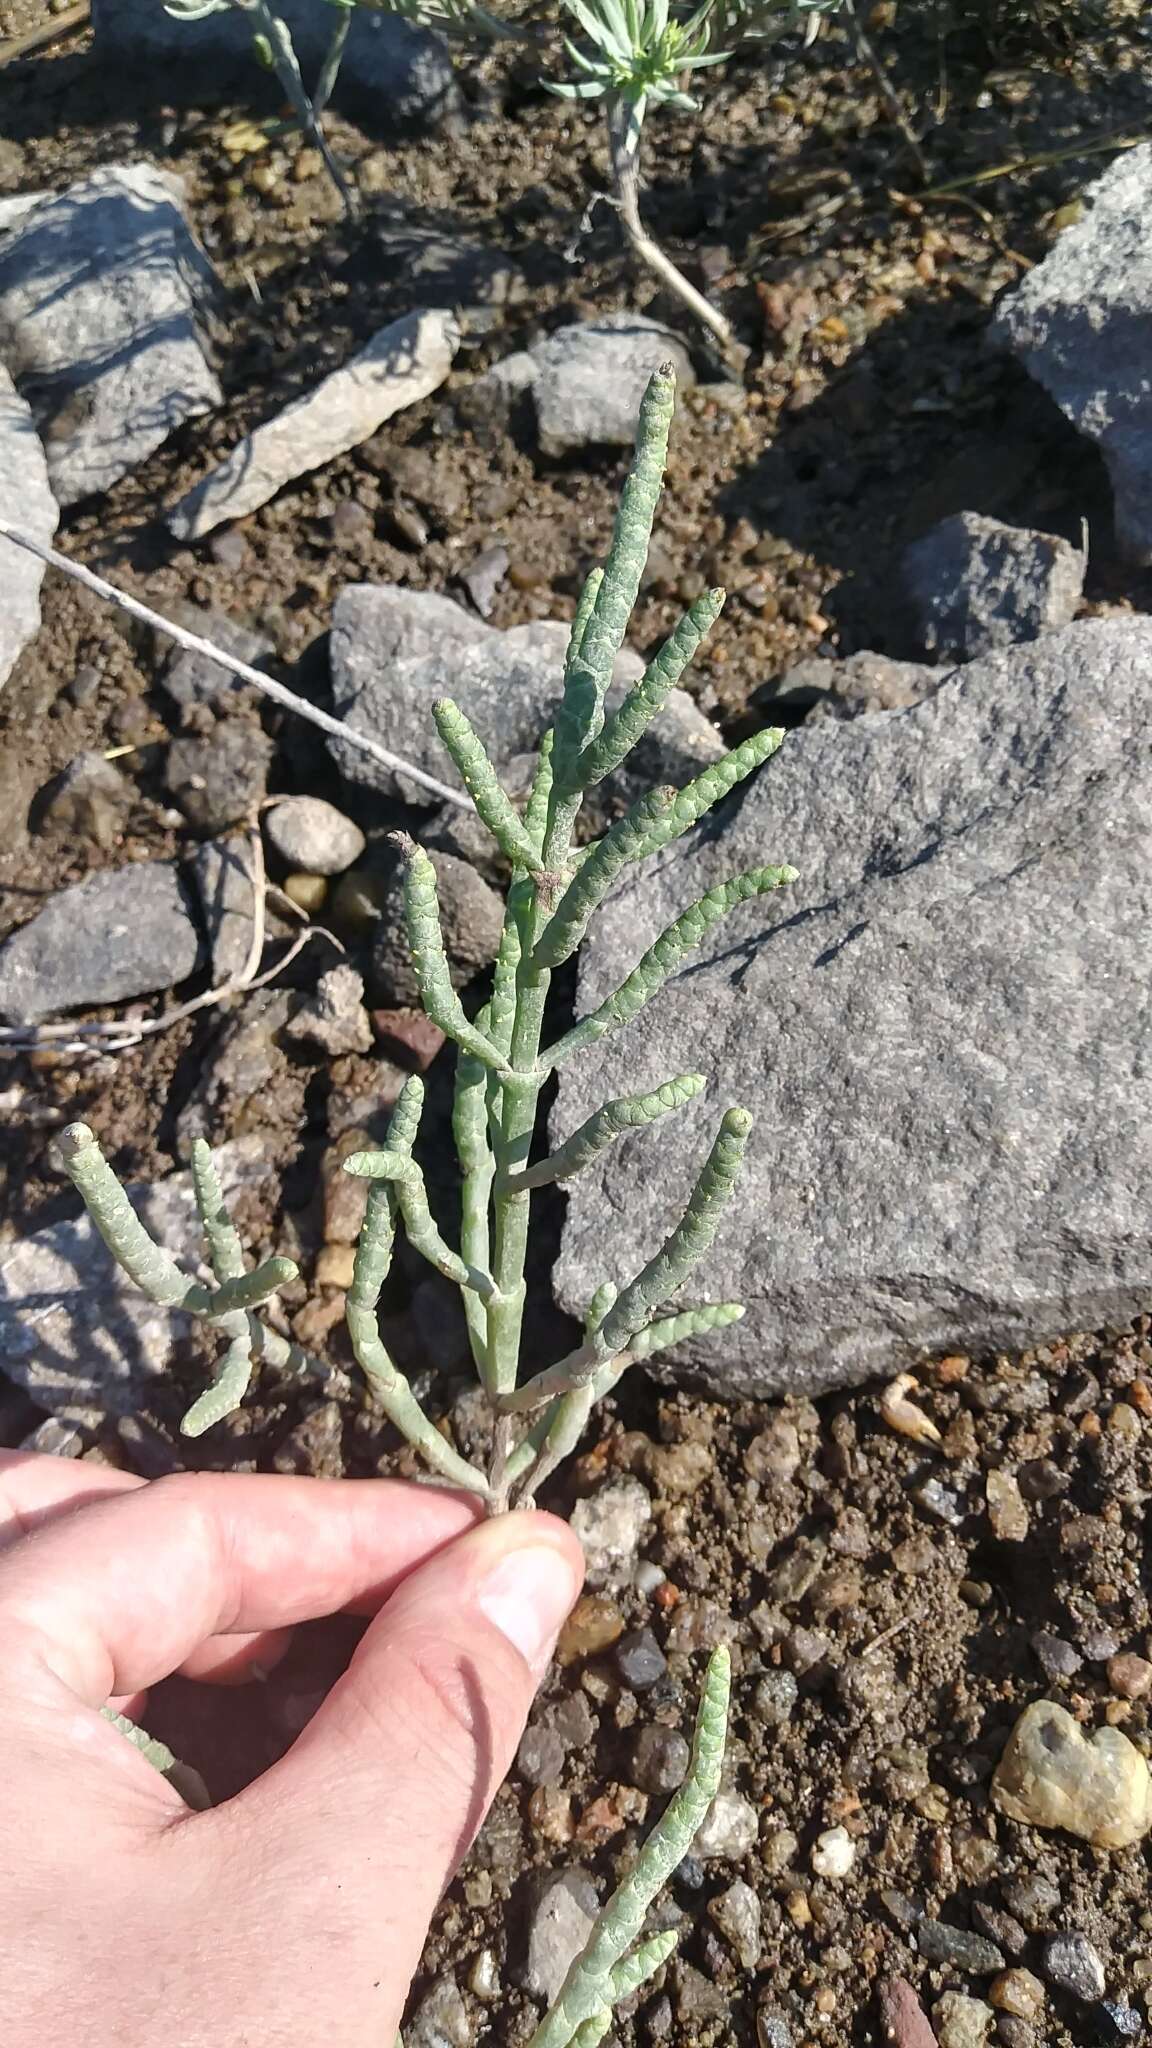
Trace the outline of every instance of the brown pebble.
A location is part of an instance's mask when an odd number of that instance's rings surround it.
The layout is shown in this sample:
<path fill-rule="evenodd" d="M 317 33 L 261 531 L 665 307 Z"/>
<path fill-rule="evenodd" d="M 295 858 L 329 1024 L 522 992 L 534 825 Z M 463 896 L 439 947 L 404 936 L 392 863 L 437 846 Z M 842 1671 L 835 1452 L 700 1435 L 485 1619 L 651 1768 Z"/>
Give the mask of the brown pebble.
<path fill-rule="evenodd" d="M 557 1657 L 562 1664 L 575 1662 L 594 1655 L 618 1641 L 624 1631 L 624 1619 L 615 1603 L 606 1596 L 594 1593 L 585 1595 L 578 1601 L 562 1630 L 557 1649 Z"/>
<path fill-rule="evenodd" d="M 565 1844 L 573 1840 L 574 1824 L 571 1807 L 571 1795 L 554 1786 L 540 1786 L 532 1794 L 528 1803 L 529 1819 L 536 1832 L 546 1840 L 559 1844 Z"/>
<path fill-rule="evenodd" d="M 965 1378 L 969 1372 L 971 1361 L 966 1354 L 951 1354 L 941 1359 L 936 1366 L 936 1378 L 941 1385 L 952 1385 Z"/>
<path fill-rule="evenodd" d="M 374 1032 L 395 1059 L 412 1071 L 424 1072 L 430 1067 L 445 1042 L 444 1033 L 422 1011 L 408 1008 L 372 1010 L 370 1017 Z"/>
<path fill-rule="evenodd" d="M 1045 1989 L 1040 1980 L 1028 1969 L 1019 1968 L 1002 1971 L 992 1981 L 987 1994 L 989 2003 L 999 2010 L 1026 2020 L 1037 2018 L 1045 2003 Z"/>
<path fill-rule="evenodd" d="M 321 876 L 304 873 L 292 873 L 287 876 L 283 885 L 284 892 L 296 906 L 310 915 L 319 911 L 325 902 L 328 888 L 327 880 Z"/>
<path fill-rule="evenodd" d="M 1106 1667 L 1108 1682 L 1112 1690 L 1128 1700 L 1143 1699 L 1152 1689 L 1152 1663 L 1132 1652 L 1122 1652 L 1109 1659 Z"/>
<path fill-rule="evenodd" d="M 355 1253 L 352 1244 L 325 1244 L 318 1255 L 315 1267 L 315 1280 L 318 1285 L 347 1291 L 352 1283 Z"/>
<path fill-rule="evenodd" d="M 913 1986 L 904 1978 L 893 1976 L 882 1979 L 878 1988 L 878 2004 L 881 2024 L 886 2041 L 894 2048 L 937 2048 L 935 2033 Z"/>

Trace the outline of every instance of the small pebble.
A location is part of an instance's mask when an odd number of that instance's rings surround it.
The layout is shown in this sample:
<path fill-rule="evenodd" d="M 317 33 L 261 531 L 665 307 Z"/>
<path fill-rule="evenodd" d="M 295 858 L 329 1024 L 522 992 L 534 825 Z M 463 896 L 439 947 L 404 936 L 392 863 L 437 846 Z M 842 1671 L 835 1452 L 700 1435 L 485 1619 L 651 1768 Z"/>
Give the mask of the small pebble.
<path fill-rule="evenodd" d="M 793 2048 L 793 2032 L 787 2019 L 778 2008 L 770 2006 L 760 2006 L 757 2011 L 756 2024 L 758 2048 Z"/>
<path fill-rule="evenodd" d="M 728 1889 L 709 1902 L 708 1913 L 730 1944 L 742 1969 L 751 1970 L 758 1964 L 761 1947 L 761 1904 L 756 1894 L 744 1880 L 737 1879 Z"/>
<path fill-rule="evenodd" d="M 637 1735 L 633 1752 L 632 1781 L 643 1790 L 656 1794 L 674 1791 L 684 1782 L 690 1759 L 690 1747 L 684 1736 L 675 1730 L 657 1725 L 643 1728 Z"/>
<path fill-rule="evenodd" d="M 931 1963 L 946 1964 L 977 1975 L 990 1975 L 1004 1968 L 1004 1956 L 995 1943 L 976 1933 L 955 1927 L 945 1922 L 923 1919 L 917 1929 L 917 1942 L 921 1955 Z"/>
<path fill-rule="evenodd" d="M 999 1469 L 988 1473 L 986 1480 L 986 1494 L 989 1516 L 994 1535 L 1001 1541 L 1023 1542 L 1029 1533 L 1029 1514 L 1014 1472 Z"/>
<path fill-rule="evenodd" d="M 1144 2029 L 1141 2015 L 1125 2002 L 1103 2001 L 1094 2008 L 1091 2015 L 1098 2038 L 1107 2043 L 1122 2043 L 1138 2039 Z"/>
<path fill-rule="evenodd" d="M 758 1833 L 758 1814 L 750 1801 L 735 1792 L 723 1790 L 717 1794 L 695 1838 L 693 1847 L 698 1857 L 722 1857 L 736 1859 L 748 1854 L 755 1845 Z"/>
<path fill-rule="evenodd" d="M 1030 1639 L 1030 1646 L 1049 1679 L 1070 1679 L 1082 1668 L 1083 1659 L 1071 1643 L 1046 1631 L 1036 1631 Z"/>
<path fill-rule="evenodd" d="M 624 1621 L 617 1605 L 605 1595 L 587 1593 L 578 1601 L 563 1628 L 558 1643 L 557 1654 L 561 1664 L 579 1661 L 612 1646 L 623 1635 Z"/>
<path fill-rule="evenodd" d="M 364 851 L 366 840 L 358 826 L 325 800 L 308 796 L 285 797 L 267 809 L 263 820 L 265 833 L 271 846 L 291 870 L 326 876 L 342 874 L 351 867 Z"/>
<path fill-rule="evenodd" d="M 1123 1698 L 1133 1700 L 1145 1698 L 1152 1689 L 1152 1663 L 1132 1652 L 1122 1652 L 1109 1658 L 1107 1665 L 1107 1677 L 1110 1688 Z"/>
<path fill-rule="evenodd" d="M 791 1719 L 799 1698 L 799 1685 L 793 1673 L 777 1668 L 758 1679 L 753 1696 L 753 1715 L 761 1725 L 771 1727 L 785 1726 Z"/>
<path fill-rule="evenodd" d="M 936 2036 L 914 1987 L 903 1977 L 891 1976 L 881 1980 L 878 1990 L 878 2006 L 884 2038 L 892 2048 L 936 2048 Z"/>
<path fill-rule="evenodd" d="M 1005 1911 L 977 1899 L 972 1903 L 972 1914 L 982 1931 L 987 1935 L 1010 1957 L 1017 1958 L 1023 1954 L 1027 1946 L 1028 1937 L 1026 1931 L 1014 1917 Z"/>
<path fill-rule="evenodd" d="M 1055 1914 L 1060 1910 L 1062 1902 L 1060 1891 L 1049 1879 L 1038 1873 L 1033 1873 L 1009 1882 L 1004 1893 L 1006 1904 L 1010 1912 L 1028 1932 L 1035 1934 L 1048 1930 Z"/>
<path fill-rule="evenodd" d="M 1027 1707 L 1015 1725 L 994 1776 L 991 1795 L 994 1804 L 1009 1817 L 1030 1826 L 1066 1830 L 1098 1848 L 1123 1848 L 1140 1840 L 1152 1824 L 1152 1781 L 1145 1758 L 1119 1729 L 1105 1725 L 1088 1738 L 1076 1720 L 1054 1701 L 1040 1700 Z"/>
<path fill-rule="evenodd" d="M 997 2009 L 1028 2021 L 1036 2019 L 1042 2012 L 1045 2001 L 1044 1986 L 1036 1976 L 1027 1969 L 1017 1968 L 1004 1971 L 994 1978 L 989 1988 L 989 2002 Z"/>
<path fill-rule="evenodd" d="M 933 2004 L 933 2019 L 940 2048 L 982 2048 L 995 2019 L 994 2010 L 982 2000 L 953 1991 L 947 1991 Z"/>
<path fill-rule="evenodd" d="M 346 1291 L 352 1284 L 355 1256 L 354 1246 L 346 1244 L 330 1244 L 322 1247 L 315 1262 L 314 1275 L 317 1285 Z"/>
<path fill-rule="evenodd" d="M 637 1629 L 629 1632 L 616 1643 L 614 1654 L 616 1667 L 625 1684 L 637 1692 L 648 1690 L 662 1679 L 667 1671 L 667 1661 L 653 1633 L 647 1629 Z"/>
<path fill-rule="evenodd" d="M 562 1776 L 565 1754 L 563 1745 L 554 1729 L 540 1725 L 530 1725 L 526 1730 L 517 1752 L 516 1764 L 520 1777 L 531 1786 L 556 1785 Z"/>
<path fill-rule="evenodd" d="M 287 876 L 283 884 L 284 892 L 298 907 L 310 915 L 316 914 L 323 907 L 328 891 L 328 884 L 323 876 L 304 873 L 292 873 Z"/>
<path fill-rule="evenodd" d="M 856 1859 L 856 1844 L 843 1827 L 836 1827 L 821 1834 L 813 1847 L 810 1860 L 812 1869 L 817 1876 L 837 1880 L 847 1876 Z"/>
<path fill-rule="evenodd" d="M 1077 1930 L 1052 1934 L 1044 1943 L 1041 1959 L 1041 1968 L 1049 1982 L 1084 2003 L 1093 2003 L 1102 1999 L 1106 1988 L 1106 1975 L 1103 1962 L 1096 1948 L 1086 1934 Z"/>
<path fill-rule="evenodd" d="M 997 2015 L 996 2032 L 998 2040 L 1003 2044 L 1003 2048 L 1035 2048 L 1037 2037 L 1029 2023 L 1013 2015 L 1001 2012 Z"/>

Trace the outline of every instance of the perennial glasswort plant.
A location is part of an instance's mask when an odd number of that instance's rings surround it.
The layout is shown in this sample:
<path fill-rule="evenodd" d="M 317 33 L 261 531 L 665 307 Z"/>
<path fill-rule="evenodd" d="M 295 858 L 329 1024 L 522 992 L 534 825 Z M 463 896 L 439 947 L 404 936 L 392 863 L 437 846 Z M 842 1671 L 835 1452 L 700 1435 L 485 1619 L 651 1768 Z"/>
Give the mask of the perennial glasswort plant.
<path fill-rule="evenodd" d="M 433 707 L 440 736 L 484 824 L 514 868 L 490 998 L 470 1020 L 450 978 L 438 912 L 436 872 L 428 853 L 404 837 L 406 936 L 425 1011 L 457 1048 L 453 1130 L 460 1171 L 459 1245 L 449 1245 L 433 1218 L 416 1152 L 424 1085 L 412 1076 L 396 1102 L 383 1149 L 353 1154 L 343 1170 L 368 1182 L 366 1211 L 345 1309 L 353 1350 L 379 1406 L 440 1478 L 478 1494 L 493 1514 L 531 1501 L 542 1482 L 575 1447 L 593 1407 L 632 1365 L 692 1336 L 725 1328 L 744 1312 L 735 1301 L 684 1305 L 679 1291 L 712 1243 L 739 1172 L 752 1118 L 741 1106 L 727 1109 L 680 1220 L 643 1269 L 619 1288 L 606 1281 L 588 1305 L 581 1342 L 563 1359 L 523 1379 L 520 1343 L 533 1192 L 577 1174 L 626 1131 L 649 1125 L 699 1095 L 706 1082 L 697 1072 L 671 1076 L 658 1087 L 608 1102 L 544 1158 L 531 1160 L 542 1089 L 554 1073 L 610 1032 L 625 1028 L 729 908 L 796 879 L 788 865 L 761 865 L 711 889 L 670 924 L 613 994 L 550 1041 L 544 1025 L 552 975 L 577 951 L 595 911 L 623 870 L 666 848 L 777 750 L 784 732 L 770 727 L 749 738 L 679 791 L 663 786 L 644 796 L 590 846 L 577 846 L 574 834 L 586 792 L 619 767 L 661 709 L 722 607 L 723 592 L 711 590 L 692 605 L 615 711 L 605 716 L 606 693 L 637 595 L 661 484 L 674 403 L 674 373 L 667 365 L 653 376 L 641 406 L 636 454 L 623 490 L 608 560 L 588 577 L 572 627 L 555 727 L 544 736 L 525 814 L 517 814 L 476 731 L 449 697 Z M 199 1316 L 226 1341 L 219 1375 L 183 1418 L 184 1433 L 196 1437 L 241 1403 L 257 1359 L 297 1372 L 320 1369 L 255 1313 L 297 1271 L 292 1261 L 273 1257 L 249 1272 L 206 1144 L 195 1146 L 191 1169 L 214 1284 L 191 1278 L 148 1236 L 87 1125 L 73 1124 L 58 1141 L 63 1162 L 112 1253 L 152 1300 Z M 494 1418 L 493 1451 L 486 1470 L 466 1460 L 433 1425 L 381 1340 L 376 1309 L 400 1224 L 413 1248 L 460 1288 L 472 1354 Z"/>
<path fill-rule="evenodd" d="M 608 1103 L 541 1161 L 530 1161 L 541 1090 L 556 1068 L 612 1030 L 624 1028 L 728 908 L 795 879 L 789 866 L 759 867 L 713 889 L 674 920 L 609 998 L 549 1044 L 543 1038 L 551 974 L 576 951 L 593 913 L 623 869 L 665 847 L 774 753 L 784 735 L 775 728 L 756 734 L 680 791 L 661 787 L 639 801 L 591 847 L 573 839 L 585 792 L 620 765 L 665 702 L 720 610 L 724 593 L 713 590 L 694 604 L 615 712 L 605 717 L 605 697 L 639 587 L 661 483 L 674 402 L 674 375 L 667 365 L 653 377 L 641 408 L 637 446 L 605 565 L 588 579 L 573 624 L 555 727 L 543 740 L 525 816 L 517 815 L 476 732 L 449 698 L 434 707 L 439 733 L 482 819 L 514 868 L 490 999 L 470 1021 L 450 980 L 437 909 L 435 869 L 424 851 L 405 841 L 407 934 L 426 1012 L 458 1046 L 453 1127 L 461 1174 L 460 1250 L 449 1247 L 433 1220 L 415 1153 L 423 1086 L 411 1078 L 396 1103 L 384 1148 L 347 1159 L 344 1169 L 370 1183 L 346 1314 L 354 1351 L 379 1405 L 440 1478 L 481 1495 L 491 1513 L 530 1501 L 543 1479 L 576 1444 L 592 1406 L 630 1365 L 688 1336 L 722 1328 L 743 1313 L 735 1302 L 680 1306 L 671 1300 L 712 1241 L 739 1172 L 750 1119 L 742 1108 L 728 1109 L 679 1223 L 642 1271 L 620 1289 L 606 1282 L 588 1307 L 583 1342 L 564 1359 L 523 1381 L 518 1374 L 532 1192 L 576 1173 L 621 1134 L 674 1111 L 704 1088 L 700 1074 L 674 1076 L 656 1089 Z M 241 1403 L 257 1359 L 285 1369 L 318 1369 L 255 1313 L 297 1270 L 284 1258 L 248 1270 L 208 1147 L 197 1143 L 191 1167 L 213 1284 L 189 1277 L 145 1231 L 88 1126 L 74 1123 L 61 1135 L 60 1154 L 107 1245 L 130 1276 L 154 1301 L 202 1317 L 226 1342 L 219 1374 L 184 1417 L 183 1431 L 196 1437 Z M 720 1786 L 730 1690 L 730 1653 L 719 1648 L 707 1665 L 687 1776 L 600 1914 L 528 2048 L 599 2048 L 617 2007 L 660 1970 L 677 1944 L 674 1930 L 644 1935 L 646 1914 L 695 1837 Z M 375 1310 L 399 1223 L 413 1246 L 461 1288 L 475 1363 L 496 1419 L 493 1459 L 485 1472 L 467 1462 L 434 1427 L 382 1344 Z M 174 1770 L 172 1755 L 129 1723 L 113 1718 L 159 1769 Z"/>

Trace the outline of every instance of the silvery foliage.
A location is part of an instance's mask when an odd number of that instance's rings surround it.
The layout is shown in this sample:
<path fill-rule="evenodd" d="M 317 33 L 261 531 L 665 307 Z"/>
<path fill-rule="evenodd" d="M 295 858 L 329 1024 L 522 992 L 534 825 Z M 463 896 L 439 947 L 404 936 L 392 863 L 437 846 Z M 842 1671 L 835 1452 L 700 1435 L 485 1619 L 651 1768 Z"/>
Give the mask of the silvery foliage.
<path fill-rule="evenodd" d="M 402 836 L 407 939 L 424 1010 L 457 1049 L 453 1130 L 460 1171 L 459 1244 L 448 1243 L 432 1214 L 417 1153 L 424 1086 L 411 1076 L 393 1110 L 384 1146 L 346 1158 L 343 1171 L 368 1182 L 366 1208 L 345 1310 L 353 1349 L 377 1404 L 440 1478 L 478 1494 L 492 1513 L 530 1502 L 544 1479 L 576 1447 L 593 1407 L 631 1365 L 681 1341 L 727 1327 L 743 1313 L 739 1303 L 684 1303 L 680 1290 L 714 1240 L 739 1175 L 752 1118 L 743 1107 L 726 1110 L 679 1221 L 642 1270 L 619 1287 L 606 1281 L 589 1301 L 581 1340 L 563 1359 L 522 1380 L 521 1340 L 532 1202 L 537 1189 L 572 1177 L 623 1137 L 683 1108 L 706 1086 L 701 1074 L 673 1075 L 657 1088 L 609 1101 L 545 1157 L 532 1157 L 542 1094 L 557 1068 L 630 1023 L 731 907 L 795 880 L 791 867 L 761 865 L 714 887 L 672 921 L 612 995 L 549 1042 L 546 1025 L 552 975 L 577 952 L 595 911 L 626 867 L 657 855 L 772 757 L 784 736 L 778 727 L 756 732 L 684 787 L 652 790 L 591 845 L 579 845 L 576 827 L 587 793 L 620 766 L 664 705 L 721 610 L 724 592 L 711 590 L 695 601 L 615 712 L 605 713 L 606 696 L 644 571 L 674 408 L 674 373 L 667 365 L 653 376 L 641 407 L 636 454 L 625 484 L 607 561 L 589 576 L 573 623 L 554 727 L 542 742 L 532 790 L 522 817 L 503 788 L 480 738 L 457 705 L 445 697 L 433 708 L 439 735 L 477 811 L 511 866 L 512 878 L 489 1000 L 469 1017 L 451 979 L 438 912 L 436 869 L 425 850 Z M 59 1137 L 60 1157 L 112 1253 L 153 1301 L 198 1316 L 222 1341 L 218 1375 L 183 1420 L 185 1434 L 198 1436 L 240 1405 L 257 1361 L 297 1374 L 322 1371 L 257 1313 L 297 1273 L 292 1261 L 274 1258 L 249 1271 L 206 1144 L 196 1145 L 190 1162 L 212 1281 L 190 1276 L 148 1236 L 88 1126 L 76 1123 Z M 411 1247 L 459 1288 L 473 1357 L 493 1418 L 493 1447 L 485 1470 L 462 1456 L 428 1418 L 382 1340 L 376 1309 L 401 1227 Z"/>

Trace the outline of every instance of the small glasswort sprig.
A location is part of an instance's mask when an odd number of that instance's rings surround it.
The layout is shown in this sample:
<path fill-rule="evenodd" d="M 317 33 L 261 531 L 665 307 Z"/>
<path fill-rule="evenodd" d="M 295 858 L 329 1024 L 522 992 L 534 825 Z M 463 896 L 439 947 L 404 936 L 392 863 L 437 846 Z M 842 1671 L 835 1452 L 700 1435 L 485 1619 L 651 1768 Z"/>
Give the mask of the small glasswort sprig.
<path fill-rule="evenodd" d="M 412 1076 L 395 1104 L 383 1147 L 349 1156 L 343 1170 L 368 1182 L 366 1210 L 345 1307 L 353 1350 L 379 1406 L 440 1478 L 479 1494 L 493 1513 L 531 1501 L 542 1482 L 576 1445 L 592 1408 L 633 1362 L 731 1323 L 743 1313 L 737 1302 L 683 1304 L 679 1292 L 715 1238 L 738 1178 L 752 1118 L 742 1106 L 726 1109 L 679 1221 L 645 1265 L 621 1286 L 606 1281 L 587 1308 L 581 1341 L 565 1358 L 522 1380 L 520 1351 L 531 1204 L 536 1190 L 582 1171 L 627 1131 L 653 1124 L 700 1095 L 705 1077 L 686 1073 L 606 1104 L 544 1158 L 532 1159 L 541 1092 L 557 1068 L 632 1020 L 729 909 L 796 879 L 787 865 L 761 865 L 714 887 L 671 922 L 615 990 L 551 1042 L 545 1036 L 546 1011 L 552 973 L 578 949 L 593 915 L 622 871 L 665 848 L 774 754 L 784 735 L 778 727 L 756 733 L 681 789 L 659 788 L 642 797 L 590 848 L 574 837 L 585 793 L 621 764 L 662 708 L 722 607 L 723 592 L 710 591 L 694 603 L 615 711 L 606 716 L 606 695 L 638 591 L 661 485 L 674 404 L 674 372 L 666 365 L 653 376 L 641 406 L 636 454 L 623 491 L 608 560 L 587 581 L 573 622 L 554 729 L 545 735 L 524 816 L 513 807 L 480 738 L 458 706 L 445 697 L 433 710 L 439 734 L 477 811 L 513 869 L 489 1001 L 470 1019 L 452 982 L 438 912 L 436 870 L 426 851 L 401 834 L 408 943 L 424 1009 L 456 1047 L 453 1130 L 460 1171 L 459 1243 L 450 1246 L 433 1217 L 416 1152 L 424 1085 Z M 61 1135 L 62 1160 L 114 1255 L 154 1301 L 203 1317 L 226 1341 L 221 1370 L 184 1420 L 185 1433 L 197 1435 L 241 1403 L 256 1359 L 299 1373 L 316 1363 L 265 1325 L 255 1310 L 297 1271 L 291 1261 L 271 1258 L 249 1273 L 206 1146 L 193 1149 L 193 1182 L 215 1286 L 190 1278 L 149 1238 L 86 1125 L 72 1125 Z M 400 1226 L 415 1250 L 460 1289 L 473 1359 L 495 1419 L 493 1454 L 484 1471 L 459 1454 L 427 1417 L 381 1339 L 376 1309 Z"/>

